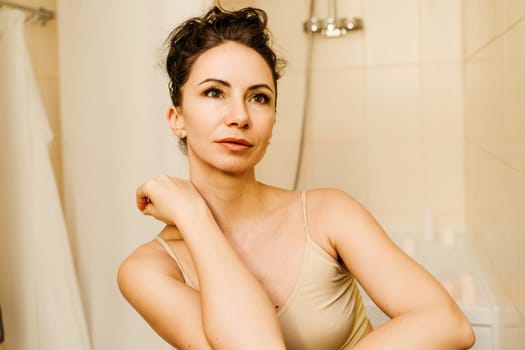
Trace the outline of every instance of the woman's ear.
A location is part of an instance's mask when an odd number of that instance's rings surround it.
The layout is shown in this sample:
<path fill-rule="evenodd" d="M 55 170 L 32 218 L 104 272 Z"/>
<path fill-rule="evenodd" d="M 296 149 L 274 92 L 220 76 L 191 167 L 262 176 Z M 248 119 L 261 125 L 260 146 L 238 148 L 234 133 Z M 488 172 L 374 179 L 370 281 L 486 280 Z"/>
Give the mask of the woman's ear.
<path fill-rule="evenodd" d="M 185 122 L 180 106 L 176 107 L 171 105 L 167 112 L 166 118 L 174 135 L 182 139 L 186 138 L 187 132 L 185 126 Z"/>

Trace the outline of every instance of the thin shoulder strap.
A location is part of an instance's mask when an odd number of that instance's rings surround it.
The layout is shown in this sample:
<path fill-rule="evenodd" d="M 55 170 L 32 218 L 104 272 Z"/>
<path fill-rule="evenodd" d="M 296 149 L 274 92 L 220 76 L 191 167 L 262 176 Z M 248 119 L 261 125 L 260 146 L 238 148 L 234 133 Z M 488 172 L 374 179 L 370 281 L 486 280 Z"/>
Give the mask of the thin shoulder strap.
<path fill-rule="evenodd" d="M 311 236 L 308 223 L 307 208 L 306 203 L 307 195 L 307 191 L 305 190 L 304 189 L 301 193 L 301 199 L 303 215 L 303 221 L 307 239 L 310 240 L 311 240 Z"/>
<path fill-rule="evenodd" d="M 185 284 L 195 289 L 196 289 L 196 287 L 186 273 L 182 265 L 174 252 L 167 242 L 162 238 L 160 236 L 156 236 L 156 240 L 161 244 L 170 256 L 176 263 L 180 270 L 182 274 Z"/>

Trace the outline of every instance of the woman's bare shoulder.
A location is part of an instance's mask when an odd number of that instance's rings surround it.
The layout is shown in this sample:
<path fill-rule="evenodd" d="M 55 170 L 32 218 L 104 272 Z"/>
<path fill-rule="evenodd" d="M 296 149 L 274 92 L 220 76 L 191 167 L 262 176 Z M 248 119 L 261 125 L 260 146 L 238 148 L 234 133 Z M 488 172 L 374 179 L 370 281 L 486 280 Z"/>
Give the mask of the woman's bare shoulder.
<path fill-rule="evenodd" d="M 128 288 L 133 288 L 135 283 L 140 280 L 142 275 L 145 279 L 148 276 L 160 274 L 178 279 L 183 281 L 182 273 L 176 264 L 173 264 L 173 260 L 165 249 L 155 238 L 142 244 L 132 251 L 121 263 L 118 270 L 118 283 L 124 295 Z M 166 226 L 158 235 L 166 241 L 177 240 L 182 239 L 177 229 L 171 226 Z"/>
<path fill-rule="evenodd" d="M 155 237 L 154 239 L 142 244 L 135 249 L 124 261 L 125 262 L 138 260 L 144 262 L 144 260 L 150 260 L 153 262 L 162 262 L 165 258 L 170 256 L 167 255 L 165 250 Z M 182 240 L 182 237 L 180 233 L 176 228 L 177 227 L 167 225 L 162 229 L 158 235 L 161 238 L 165 241 L 175 241 Z"/>
<path fill-rule="evenodd" d="M 351 195 L 344 191 L 331 188 L 321 188 L 317 189 L 309 190 L 307 194 L 307 204 L 310 223 L 314 229 L 329 236 L 330 241 L 334 242 L 336 234 L 347 234 L 358 231 L 362 233 L 369 232 L 366 230 L 360 230 L 365 226 L 377 226 L 376 220 L 364 205 Z"/>
<path fill-rule="evenodd" d="M 181 271 L 173 259 L 159 241 L 154 239 L 139 246 L 121 263 L 118 273 L 118 286 L 123 296 L 161 337 L 174 347 L 181 348 L 183 345 L 199 349 L 210 349 L 203 332 L 200 316 L 201 309 L 198 291 L 185 284 Z M 159 234 L 169 244 L 173 244 L 172 240 L 180 241 L 180 238 L 172 228 L 167 228 Z"/>
<path fill-rule="evenodd" d="M 345 191 L 334 188 L 317 188 L 315 189 L 311 189 L 307 191 L 307 199 L 309 207 L 320 213 L 338 213 L 342 210 L 348 214 L 348 209 L 352 212 L 358 212 L 366 209 L 364 207 L 357 199 Z"/>

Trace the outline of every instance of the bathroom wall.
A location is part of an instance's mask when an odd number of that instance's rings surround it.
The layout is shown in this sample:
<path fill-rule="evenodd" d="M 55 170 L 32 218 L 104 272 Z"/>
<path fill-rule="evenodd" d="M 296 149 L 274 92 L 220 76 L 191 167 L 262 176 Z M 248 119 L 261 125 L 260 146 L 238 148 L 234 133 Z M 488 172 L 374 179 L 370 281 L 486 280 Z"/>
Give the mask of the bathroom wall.
<path fill-rule="evenodd" d="M 62 173 L 61 168 L 62 160 L 60 148 L 61 149 L 59 98 L 59 85 L 57 35 L 57 29 L 56 20 L 51 20 L 44 26 L 29 21 L 25 26 L 26 40 L 38 86 L 47 114 L 51 128 L 54 134 L 54 138 L 50 146 L 50 153 L 59 189 L 61 192 L 62 186 Z M 54 11 L 56 7 L 56 0 L 16 0 L 17 4 L 38 8 L 39 7 Z"/>
<path fill-rule="evenodd" d="M 338 17 L 363 17 L 365 29 L 351 33 L 345 37 L 329 39 L 316 35 L 314 39 L 310 97 L 308 101 L 309 112 L 303 163 L 299 185 L 303 188 L 330 186 L 346 190 L 367 206 L 388 231 L 417 231 L 421 229 L 423 209 L 431 207 L 435 226 L 438 231 L 447 226 L 460 231 L 465 231 L 464 167 L 461 14 L 461 2 L 456 0 L 342 0 L 337 2 Z M 279 87 L 278 119 L 269 153 L 260 169 L 260 174 L 267 182 L 292 187 L 303 108 L 307 38 L 302 29 L 302 22 L 308 18 L 309 0 L 293 0 L 282 2 L 228 0 L 220 2 L 224 7 L 233 8 L 250 4 L 267 10 L 276 48 L 289 62 Z M 327 17 L 327 0 L 317 0 L 314 14 L 322 19 Z"/>
<path fill-rule="evenodd" d="M 465 72 L 465 131 L 466 221 L 470 229 L 480 243 L 492 266 L 502 283 L 502 287 L 510 297 L 513 304 L 519 307 L 521 314 L 525 317 L 525 20 L 525 0 L 485 0 L 464 0 L 463 5 Z M 523 327 L 520 332 L 505 331 L 521 346 L 508 348 L 525 348 L 525 332 Z"/>
<path fill-rule="evenodd" d="M 434 221 L 438 230 L 447 226 L 472 233 L 480 243 L 513 303 L 525 314 L 525 92 L 525 0 L 396 0 L 339 0 L 338 15 L 342 17 L 363 17 L 365 29 L 337 39 L 314 37 L 311 96 L 308 100 L 309 118 L 300 187 L 334 186 L 346 190 L 367 206 L 388 231 L 419 230 L 423 208 L 432 208 Z M 289 62 L 279 86 L 278 120 L 268 155 L 259 168 L 260 176 L 267 182 L 288 187 L 293 185 L 301 120 L 303 112 L 307 37 L 302 30 L 302 22 L 308 18 L 309 0 L 269 1 L 222 0 L 223 7 L 254 5 L 268 10 L 277 49 Z M 61 167 L 56 20 L 44 25 L 26 24 L 26 37 L 38 83 L 55 138 L 51 146 L 51 155 L 60 188 L 62 184 Z M 16 0 L 21 4 L 55 10 L 57 0 Z M 316 0 L 316 16 L 327 17 L 327 0 Z M 509 336 L 521 345 L 525 344 L 525 332 L 508 332 Z"/>

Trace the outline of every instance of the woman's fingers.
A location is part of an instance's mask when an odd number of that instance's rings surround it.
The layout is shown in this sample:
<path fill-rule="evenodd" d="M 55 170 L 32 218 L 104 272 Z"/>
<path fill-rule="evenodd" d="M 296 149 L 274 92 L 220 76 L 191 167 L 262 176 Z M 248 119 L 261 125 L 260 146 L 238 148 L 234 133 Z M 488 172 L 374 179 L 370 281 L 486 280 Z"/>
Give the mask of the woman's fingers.
<path fill-rule="evenodd" d="M 175 177 L 171 177 L 165 174 L 153 179 L 147 180 L 136 189 L 136 206 L 143 214 L 152 216 L 161 221 L 168 224 L 177 224 L 173 221 L 182 220 L 188 220 L 188 214 L 195 214 L 196 211 L 207 210 L 206 204 L 194 186 L 188 181 Z"/>
<path fill-rule="evenodd" d="M 146 210 L 149 205 L 151 205 L 150 195 L 148 191 L 147 192 L 146 184 L 149 182 L 145 182 L 137 188 L 136 195 L 136 205 L 138 209 L 142 212 L 146 214 Z"/>
<path fill-rule="evenodd" d="M 143 214 L 152 216 L 161 221 L 167 223 L 172 209 L 168 203 L 173 203 L 172 200 L 177 197 L 175 194 L 176 190 L 175 181 L 176 178 L 172 178 L 166 175 L 162 175 L 154 179 L 147 180 L 136 189 L 136 206 Z"/>

